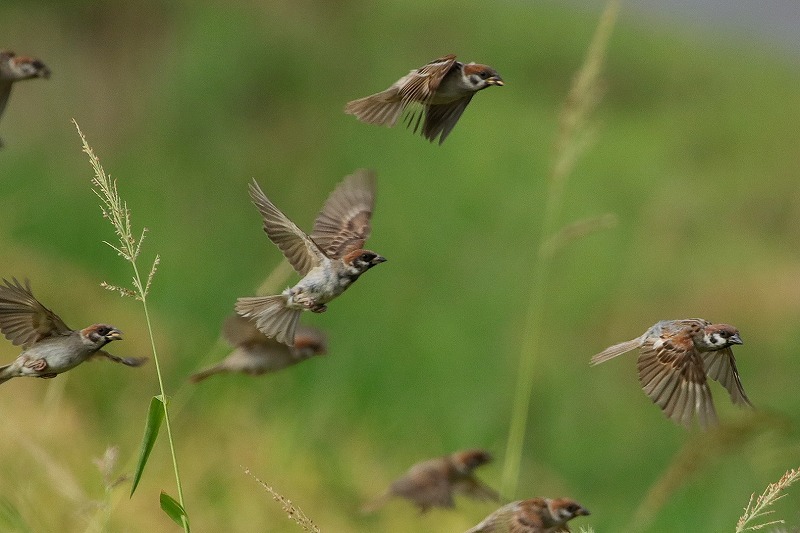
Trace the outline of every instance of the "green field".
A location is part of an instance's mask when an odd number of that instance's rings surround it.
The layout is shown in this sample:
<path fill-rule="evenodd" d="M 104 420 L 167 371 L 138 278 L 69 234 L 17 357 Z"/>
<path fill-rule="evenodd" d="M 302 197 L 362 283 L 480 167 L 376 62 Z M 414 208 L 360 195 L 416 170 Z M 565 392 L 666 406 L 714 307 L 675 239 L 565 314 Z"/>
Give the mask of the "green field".
<path fill-rule="evenodd" d="M 105 320 L 126 332 L 112 352 L 127 357 L 149 355 L 150 345 L 140 304 L 101 289 L 100 281 L 127 285 L 131 268 L 102 242 L 115 239 L 91 191 L 92 171 L 71 120 L 78 123 L 129 204 L 135 227 L 150 229 L 142 251 L 145 266 L 158 253 L 162 260 L 149 299 L 167 392 L 173 396 L 173 431 L 192 531 L 301 531 L 243 467 L 301 507 L 324 532 L 462 532 L 496 507 L 459 498 L 456 509 L 419 514 L 408 502 L 398 501 L 367 517 L 358 509 L 416 461 L 464 448 L 485 447 L 497 458 L 478 475 L 499 489 L 560 109 L 597 24 L 597 16 L 539 2 L 385 2 L 282 0 L 251 2 L 64 2 L 44 1 L 0 4 L 0 46 L 41 57 L 54 76 L 17 85 L 1 122 L 0 277 L 30 278 L 35 294 L 74 328 Z M 577 241 L 554 257 L 540 306 L 545 323 L 536 347 L 530 414 L 515 498 L 572 496 L 593 513 L 572 523 L 600 532 L 732 532 L 749 497 L 800 463 L 800 74 L 797 60 L 766 45 L 637 21 L 624 5 L 607 52 L 601 100 L 591 123 L 593 141 L 566 184 L 558 225 L 611 212 L 617 226 Z M 149 400 L 159 389 L 153 364 L 135 370 L 101 362 L 86 364 L 54 380 L 13 380 L 0 387 L 0 531 L 178 531 L 158 505 L 159 490 L 176 494 L 169 450 L 163 433 L 133 499 L 126 483 L 105 496 L 102 477 L 92 462 L 111 444 L 121 449 L 116 475 L 134 471 Z M 388 257 L 324 313 L 303 319 L 330 332 L 329 355 L 267 377 L 221 376 L 193 386 L 186 376 L 228 353 L 219 328 L 238 296 L 251 295 L 282 258 L 264 234 L 246 190 L 251 178 L 301 227 L 309 231 L 322 202 L 343 176 L 362 166 L 378 171 L 378 197 L 369 247 Z M 672 425 L 639 389 L 633 354 L 591 369 L 589 357 L 607 346 L 639 335 L 659 319 L 698 317 L 737 325 L 745 343 L 735 351 L 743 382 L 757 412 L 733 408 L 722 387 L 711 385 L 723 428 L 707 436 Z M 363 125 L 341 111 L 346 101 L 382 90 L 407 71 L 446 53 L 494 66 L 507 84 L 477 95 L 444 145 L 433 145 L 408 131 Z M 773 508 L 790 528 L 800 528 L 799 485 Z M 11 361 L 20 350 L 2 341 L 0 361 Z"/>

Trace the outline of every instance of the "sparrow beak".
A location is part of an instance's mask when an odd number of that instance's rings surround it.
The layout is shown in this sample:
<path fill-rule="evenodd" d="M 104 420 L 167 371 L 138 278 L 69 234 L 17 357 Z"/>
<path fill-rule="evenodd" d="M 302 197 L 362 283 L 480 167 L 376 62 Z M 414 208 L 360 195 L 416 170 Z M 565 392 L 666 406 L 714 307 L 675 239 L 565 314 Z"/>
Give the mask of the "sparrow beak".
<path fill-rule="evenodd" d="M 491 77 L 487 79 L 487 83 L 491 85 L 501 86 L 505 85 L 502 79 L 498 76 L 499 77 Z"/>
<path fill-rule="evenodd" d="M 731 344 L 739 344 L 739 345 L 743 344 L 743 342 L 740 337 L 738 333 L 736 333 L 733 335 L 728 339 Z"/>
<path fill-rule="evenodd" d="M 576 513 L 576 515 L 583 516 L 589 516 L 590 514 L 589 510 L 585 508 L 581 507 Z"/>
<path fill-rule="evenodd" d="M 372 265 L 376 265 L 387 261 L 387 259 L 379 255 L 377 255 L 371 262 Z"/>
<path fill-rule="evenodd" d="M 120 330 L 116 329 L 112 329 L 106 336 L 107 339 L 112 340 L 123 340 L 122 333 Z"/>

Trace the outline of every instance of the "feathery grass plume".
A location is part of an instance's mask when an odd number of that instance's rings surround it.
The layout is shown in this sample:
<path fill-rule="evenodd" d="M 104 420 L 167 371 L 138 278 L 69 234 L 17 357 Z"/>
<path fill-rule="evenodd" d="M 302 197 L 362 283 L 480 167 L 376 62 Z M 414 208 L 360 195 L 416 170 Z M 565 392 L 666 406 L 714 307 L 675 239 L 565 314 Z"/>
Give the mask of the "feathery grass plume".
<path fill-rule="evenodd" d="M 542 344 L 542 340 L 545 306 L 543 302 L 549 276 L 553 254 L 576 239 L 614 224 L 608 216 L 598 218 L 586 225 L 569 225 L 561 231 L 557 226 L 562 211 L 564 187 L 581 153 L 590 145 L 593 131 L 588 118 L 601 99 L 602 91 L 599 76 L 610 36 L 619 8 L 619 0 L 610 0 L 604 9 L 583 64 L 575 76 L 560 115 L 558 132 L 554 145 L 553 161 L 548 177 L 548 188 L 538 250 L 532 275 L 532 286 L 521 341 L 520 359 L 503 470 L 501 493 L 505 499 L 513 500 L 519 477 L 519 470 L 529 414 L 537 347 Z"/>
<path fill-rule="evenodd" d="M 250 469 L 242 466 L 245 474 L 254 478 L 265 490 L 271 494 L 274 500 L 280 502 L 284 511 L 288 517 L 300 526 L 304 531 L 314 533 L 321 533 L 320 528 L 298 507 L 290 500 L 286 498 L 253 474 Z"/>
<path fill-rule="evenodd" d="M 633 532 L 647 530 L 657 514 L 677 490 L 685 484 L 701 470 L 723 455 L 733 453 L 747 445 L 751 441 L 768 430 L 786 431 L 786 421 L 783 417 L 760 412 L 753 412 L 749 416 L 714 427 L 705 432 L 698 432 L 688 439 L 662 474 L 652 485 L 634 513 L 630 525 L 623 530 Z"/>
<path fill-rule="evenodd" d="M 141 301 L 149 334 L 152 354 L 159 384 L 160 394 L 152 399 L 137 467 L 134 473 L 131 496 L 135 491 L 158 433 L 161 421 L 165 422 L 177 488 L 179 505 L 181 510 L 179 523 L 187 533 L 189 529 L 188 518 L 185 512 L 183 493 L 169 417 L 168 400 L 165 390 L 150 317 L 147 302 L 147 297 L 160 260 L 157 254 L 146 278 L 142 278 L 138 263 L 141 247 L 147 232 L 145 227 L 137 239 L 133 231 L 130 209 L 119 194 L 116 181 L 106 174 L 99 160 L 88 143 L 77 122 L 72 120 L 81 139 L 83 150 L 88 156 L 94 172 L 92 180 L 93 191 L 101 201 L 102 214 L 113 226 L 118 242 L 114 244 L 104 241 L 110 247 L 131 264 L 133 270 L 132 289 L 114 285 L 103 282 L 102 286 L 123 296 L 131 296 Z"/>
<path fill-rule="evenodd" d="M 774 513 L 774 510 L 766 509 L 786 495 L 780 493 L 800 479 L 800 468 L 788 470 L 776 483 L 769 484 L 763 493 L 754 501 L 755 493 L 752 494 L 743 515 L 738 520 L 735 533 L 740 533 L 750 530 L 758 530 L 770 525 L 781 524 L 785 523 L 783 519 L 772 520 L 764 523 L 749 525 L 751 521 Z"/>

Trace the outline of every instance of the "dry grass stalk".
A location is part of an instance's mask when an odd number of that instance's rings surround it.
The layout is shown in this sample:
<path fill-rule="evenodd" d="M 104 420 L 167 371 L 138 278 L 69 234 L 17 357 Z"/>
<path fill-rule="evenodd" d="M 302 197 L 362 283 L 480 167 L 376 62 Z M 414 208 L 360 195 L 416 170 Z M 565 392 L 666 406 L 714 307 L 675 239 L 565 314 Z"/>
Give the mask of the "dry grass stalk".
<path fill-rule="evenodd" d="M 786 495 L 781 493 L 800 478 L 800 468 L 788 470 L 776 483 L 769 484 L 763 493 L 757 497 L 754 503 L 755 492 L 752 494 L 743 515 L 739 518 L 735 532 L 740 533 L 751 530 L 758 530 L 770 525 L 781 524 L 785 523 L 783 519 L 772 520 L 761 524 L 747 525 L 754 520 L 774 513 L 774 510 L 769 510 L 766 508 L 772 505 Z"/>
<path fill-rule="evenodd" d="M 244 473 L 252 477 L 268 492 L 272 495 L 273 499 L 281 504 L 283 510 L 291 520 L 298 524 L 305 531 L 313 533 L 320 533 L 320 528 L 298 507 L 290 500 L 286 498 L 253 474 L 250 469 L 242 466 Z"/>

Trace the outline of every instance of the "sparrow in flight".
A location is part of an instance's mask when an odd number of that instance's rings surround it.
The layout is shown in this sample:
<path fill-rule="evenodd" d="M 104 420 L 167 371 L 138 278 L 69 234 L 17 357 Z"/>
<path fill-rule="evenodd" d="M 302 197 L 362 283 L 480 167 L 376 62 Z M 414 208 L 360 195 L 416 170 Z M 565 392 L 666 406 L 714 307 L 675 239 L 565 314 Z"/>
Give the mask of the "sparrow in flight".
<path fill-rule="evenodd" d="M 423 512 L 432 507 L 454 508 L 453 493 L 460 493 L 476 499 L 498 501 L 500 495 L 476 478 L 473 473 L 476 468 L 491 461 L 491 454 L 479 448 L 457 452 L 447 456 L 431 459 L 415 464 L 401 477 L 392 482 L 388 490 L 381 496 L 363 507 L 363 512 L 373 512 L 383 506 L 393 497 L 400 497 L 409 500 Z"/>
<path fill-rule="evenodd" d="M 192 375 L 189 380 L 196 383 L 218 373 L 236 372 L 254 376 L 275 372 L 296 364 L 318 355 L 323 355 L 327 352 L 326 339 L 322 331 L 315 328 L 299 325 L 296 331 L 294 346 L 287 346 L 265 336 L 250 320 L 237 315 L 232 315 L 224 322 L 223 335 L 235 348 L 224 360 L 217 364 Z"/>
<path fill-rule="evenodd" d="M 269 238 L 282 252 L 288 261 L 302 278 L 295 286 L 286 289 L 280 295 L 239 298 L 235 307 L 237 314 L 253 320 L 258 328 L 267 336 L 290 346 L 295 344 L 295 330 L 302 311 L 321 313 L 327 309 L 326 304 L 340 295 L 365 272 L 386 259 L 374 252 L 362 248 L 371 231 L 370 220 L 374 208 L 375 176 L 372 171 L 358 170 L 342 181 L 331 194 L 317 217 L 310 236 L 303 232 L 269 200 L 255 181 L 250 186 L 251 198 L 263 217 L 263 228 Z"/>
<path fill-rule="evenodd" d="M 6 50 L 0 50 L 0 117 L 1 117 L 10 96 L 13 83 L 19 81 L 36 77 L 49 78 L 50 74 L 50 70 L 39 60 L 31 57 L 18 56 L 13 52 Z"/>
<path fill-rule="evenodd" d="M 569 532 L 568 521 L 578 516 L 589 516 L 589 511 L 573 500 L 565 498 L 554 499 L 546 498 L 534 498 L 512 502 L 502 507 L 485 518 L 481 523 L 470 529 L 465 533 L 544 533 Z"/>
<path fill-rule="evenodd" d="M 591 364 L 596 365 L 632 350 L 639 349 L 638 366 L 639 380 L 645 392 L 664 412 L 673 421 L 689 427 L 696 413 L 701 427 L 706 428 L 716 423 L 717 419 L 707 378 L 718 381 L 727 389 L 734 404 L 746 406 L 752 406 L 742 386 L 731 347 L 742 343 L 738 330 L 733 326 L 725 324 L 712 324 L 704 319 L 661 320 L 639 337 L 610 347 L 592 357 Z"/>
<path fill-rule="evenodd" d="M 407 126 L 412 127 L 415 134 L 418 130 L 422 121 L 421 135 L 433 143 L 437 138 L 440 145 L 444 142 L 476 92 L 491 86 L 503 86 L 504 82 L 498 73 L 489 66 L 473 63 L 466 64 L 456 61 L 456 55 L 448 55 L 432 61 L 424 66 L 410 72 L 384 91 L 348 103 L 345 108 L 345 113 L 354 115 L 362 122 L 393 127 L 405 109 L 412 104 L 418 104 L 422 107 L 408 115 Z"/>
<path fill-rule="evenodd" d="M 21 345 L 24 351 L 10 364 L 0 367 L 0 384 L 14 377 L 52 378 L 75 367 L 90 358 L 102 357 L 129 366 L 141 366 L 147 358 L 121 358 L 110 354 L 102 349 L 108 343 L 122 338 L 119 330 L 107 324 L 95 324 L 81 330 L 71 330 L 60 317 L 42 305 L 33 295 L 27 280 L 24 286 L 14 278 L 12 283 L 3 279 L 4 285 L 0 285 L 0 332 L 15 345 Z"/>

